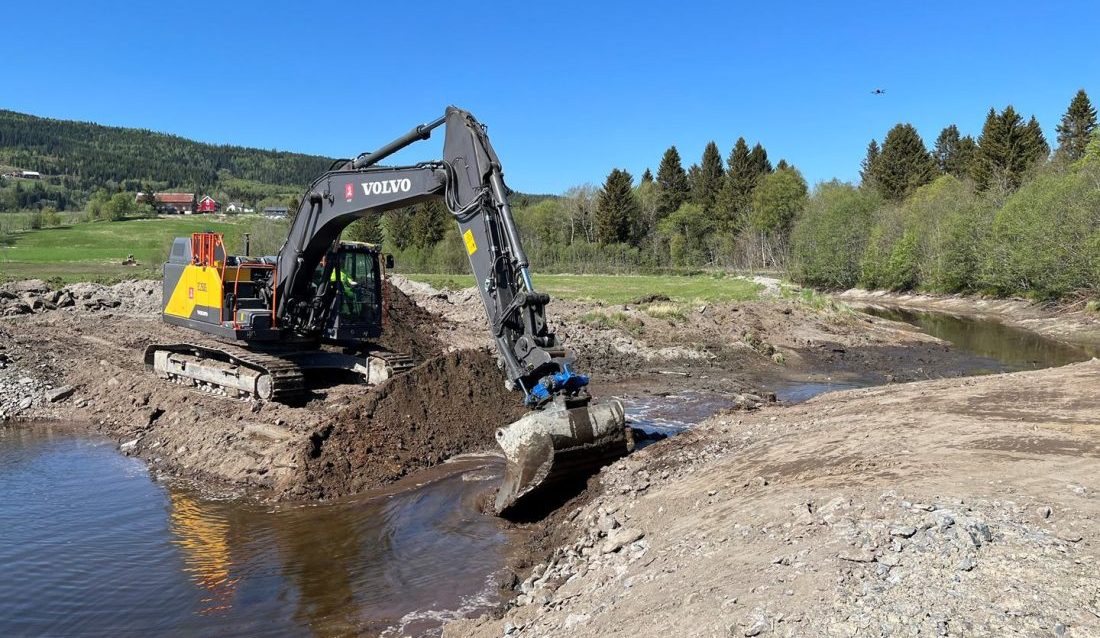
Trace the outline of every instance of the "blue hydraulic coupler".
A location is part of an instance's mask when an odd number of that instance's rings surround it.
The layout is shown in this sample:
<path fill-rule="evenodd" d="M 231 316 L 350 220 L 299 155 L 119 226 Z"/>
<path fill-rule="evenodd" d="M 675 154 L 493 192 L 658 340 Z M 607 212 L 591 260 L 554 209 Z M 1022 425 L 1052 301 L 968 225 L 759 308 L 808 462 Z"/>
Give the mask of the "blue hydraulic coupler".
<path fill-rule="evenodd" d="M 572 371 L 569 365 L 563 365 L 561 371 L 545 377 L 531 390 L 524 403 L 529 406 L 537 406 L 549 400 L 555 395 L 562 392 L 573 393 L 588 385 L 589 379 L 588 375 L 579 374 Z"/>

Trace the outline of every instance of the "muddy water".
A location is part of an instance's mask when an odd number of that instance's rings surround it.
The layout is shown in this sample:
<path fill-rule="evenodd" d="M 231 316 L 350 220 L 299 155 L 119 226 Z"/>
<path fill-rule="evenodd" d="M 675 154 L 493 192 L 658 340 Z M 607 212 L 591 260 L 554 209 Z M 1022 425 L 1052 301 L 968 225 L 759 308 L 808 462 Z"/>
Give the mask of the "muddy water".
<path fill-rule="evenodd" d="M 142 462 L 118 454 L 112 443 L 52 432 L 46 425 L 25 429 L 0 429 L 0 566 L 0 636 L 69 635 L 131 636 L 180 635 L 294 636 L 299 635 L 417 635 L 435 632 L 446 618 L 491 607 L 496 601 L 496 575 L 517 538 L 496 518 L 479 513 L 477 502 L 496 488 L 501 464 L 496 458 L 475 458 L 447 464 L 415 485 L 330 504 L 271 508 L 234 500 L 212 500 L 182 486 L 160 484 L 151 480 Z"/>
<path fill-rule="evenodd" d="M 1047 338 L 1030 331 L 1005 325 L 996 321 L 957 316 L 944 313 L 915 311 L 906 309 L 870 306 L 861 311 L 882 318 L 908 323 L 933 336 L 951 342 L 954 347 L 988 363 L 989 372 L 1032 370 L 1059 366 L 1087 360 L 1094 356 L 1100 356 L 1100 348 L 1086 348 L 1067 344 Z"/>
<path fill-rule="evenodd" d="M 861 311 L 878 317 L 910 324 L 921 331 L 951 343 L 956 350 L 969 355 L 965 368 L 969 374 L 985 374 L 1049 368 L 1087 360 L 1091 357 L 1100 355 L 1100 348 L 1087 348 L 1070 345 L 994 321 L 930 312 L 921 312 L 898 308 L 868 307 Z M 662 436 L 671 436 L 707 419 L 732 405 L 732 395 L 713 392 L 686 391 L 665 396 L 625 397 L 623 401 L 631 425 L 645 432 Z M 787 403 L 798 403 L 823 393 L 875 385 L 875 381 L 867 379 L 839 381 L 782 381 L 772 384 L 768 389 L 776 393 L 778 400 Z"/>

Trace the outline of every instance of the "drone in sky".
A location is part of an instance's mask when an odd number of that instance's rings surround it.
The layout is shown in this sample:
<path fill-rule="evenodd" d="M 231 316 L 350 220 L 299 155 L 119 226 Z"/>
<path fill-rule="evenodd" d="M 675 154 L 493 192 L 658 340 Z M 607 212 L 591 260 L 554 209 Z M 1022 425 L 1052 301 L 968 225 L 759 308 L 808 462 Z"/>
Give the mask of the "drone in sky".
<path fill-rule="evenodd" d="M 873 95 L 885 95 L 886 93 L 886 89 L 876 88 L 870 92 Z"/>

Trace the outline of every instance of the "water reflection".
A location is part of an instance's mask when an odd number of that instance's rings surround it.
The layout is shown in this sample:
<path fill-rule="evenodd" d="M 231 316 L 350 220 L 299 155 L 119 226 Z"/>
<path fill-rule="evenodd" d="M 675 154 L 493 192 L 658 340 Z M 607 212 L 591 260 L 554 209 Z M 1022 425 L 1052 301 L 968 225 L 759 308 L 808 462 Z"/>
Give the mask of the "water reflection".
<path fill-rule="evenodd" d="M 1031 331 L 1006 325 L 996 321 L 957 316 L 939 312 L 923 312 L 904 309 L 869 306 L 861 311 L 878 317 L 911 324 L 928 334 L 950 342 L 960 350 L 995 361 L 1000 369 L 996 371 L 1033 370 L 1059 366 L 1087 360 L 1092 356 L 1100 355 L 1100 349 L 1076 346 L 1050 339 Z"/>
<path fill-rule="evenodd" d="M 0 431 L 0 563 L 6 570 L 0 582 L 0 636 L 49 635 L 171 636 L 214 635 L 257 636 L 415 635 L 436 635 L 445 619 L 486 610 L 498 601 L 493 583 L 510 547 L 522 540 L 500 520 L 480 512 L 479 503 L 490 496 L 500 475 L 500 460 L 481 457 L 443 466 L 393 489 L 328 504 L 269 507 L 237 500 L 212 500 L 184 486 L 155 484 L 140 461 L 118 455 L 113 444 L 69 436 L 50 436 L 48 429 Z"/>
<path fill-rule="evenodd" d="M 196 613 L 209 614 L 227 611 L 231 605 L 238 579 L 230 576 L 231 559 L 228 521 L 212 508 L 203 509 L 202 502 L 193 495 L 176 489 L 170 489 L 168 493 L 171 504 L 169 520 L 171 533 L 175 536 L 172 542 L 180 548 L 186 571 L 191 575 L 192 579 L 206 594 L 201 600 L 202 608 Z"/>

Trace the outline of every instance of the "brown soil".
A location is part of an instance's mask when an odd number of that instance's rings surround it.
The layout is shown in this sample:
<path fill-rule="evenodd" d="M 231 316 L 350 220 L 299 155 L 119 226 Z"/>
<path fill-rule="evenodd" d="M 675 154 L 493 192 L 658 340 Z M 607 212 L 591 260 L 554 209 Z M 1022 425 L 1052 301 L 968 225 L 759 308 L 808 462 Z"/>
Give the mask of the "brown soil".
<path fill-rule="evenodd" d="M 521 417 L 524 410 L 516 395 L 505 391 L 493 355 L 484 350 L 461 350 L 429 361 L 406 374 L 393 378 L 365 397 L 337 411 L 310 438 L 311 446 L 305 458 L 304 496 L 314 498 L 355 493 L 376 485 L 394 481 L 414 470 L 432 466 L 465 451 L 494 449 L 496 428 Z"/>
<path fill-rule="evenodd" d="M 520 415 L 520 396 L 506 391 L 491 353 L 482 308 L 475 290 L 445 293 L 396 279 L 399 286 L 387 286 L 388 317 L 382 346 L 426 360 L 423 366 L 373 391 L 353 384 L 318 389 L 310 402 L 301 407 L 233 401 L 165 383 L 144 370 L 141 352 L 151 343 L 195 339 L 192 332 L 163 324 L 158 317 L 159 282 L 129 282 L 113 286 L 78 284 L 56 293 L 33 281 L 0 287 L 0 310 L 9 315 L 0 333 L 0 352 L 14 360 L 7 373 L 33 376 L 32 385 L 0 384 L 0 415 L 81 422 L 119 441 L 124 451 L 147 460 L 154 470 L 197 480 L 209 487 L 245 492 L 266 499 L 308 499 L 336 497 L 380 485 L 460 453 L 495 449 L 493 431 Z M 677 321 L 650 317 L 645 304 L 620 306 L 556 301 L 550 309 L 557 332 L 579 354 L 578 369 L 593 375 L 597 396 L 658 394 L 693 389 L 743 393 L 778 379 L 890 381 L 965 373 L 965 360 L 942 342 L 885 321 L 843 311 L 819 311 L 796 302 L 771 300 L 697 308 Z M 621 313 L 629 323 L 611 328 L 591 325 L 582 318 L 593 311 Z M 74 395 L 51 404 L 41 396 L 48 384 L 73 386 Z"/>
<path fill-rule="evenodd" d="M 435 335 L 441 320 L 423 310 L 394 287 L 387 290 L 390 311 L 382 346 L 427 360 L 420 366 L 374 389 L 348 383 L 315 391 L 311 400 L 303 407 L 229 400 L 158 380 L 143 367 L 142 354 L 147 344 L 195 339 L 192 332 L 163 324 L 150 308 L 132 303 L 135 296 L 145 299 L 159 293 L 159 284 L 139 282 L 136 286 L 98 287 L 93 294 L 104 303 L 40 309 L 8 319 L 0 334 L 0 350 L 10 362 L 0 373 L 0 386 L 4 386 L 4 375 L 34 378 L 34 385 L 11 384 L 16 390 L 26 387 L 42 390 L 18 418 L 49 418 L 79 423 L 119 441 L 122 451 L 145 459 L 156 472 L 195 480 L 209 489 L 246 493 L 263 499 L 306 499 L 335 497 L 382 485 L 460 453 L 493 449 L 495 429 L 515 419 L 522 406 L 518 395 L 506 391 L 492 355 L 482 349 L 468 349 L 444 354 Z M 73 386 L 74 394 L 53 404 L 42 396 L 47 384 Z"/>

